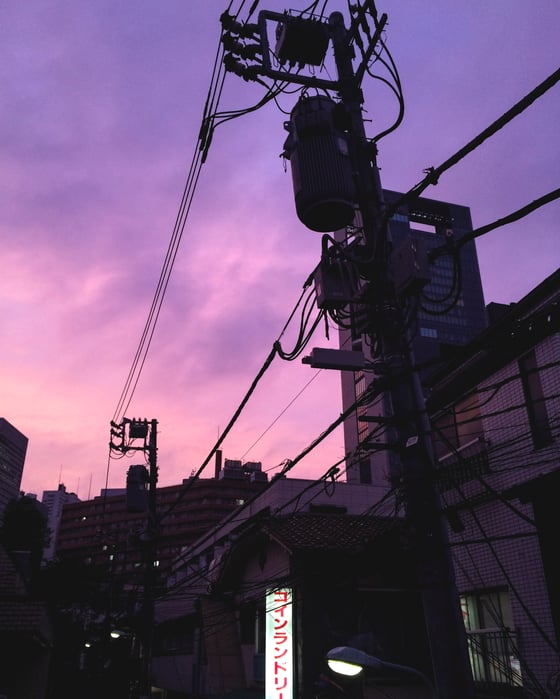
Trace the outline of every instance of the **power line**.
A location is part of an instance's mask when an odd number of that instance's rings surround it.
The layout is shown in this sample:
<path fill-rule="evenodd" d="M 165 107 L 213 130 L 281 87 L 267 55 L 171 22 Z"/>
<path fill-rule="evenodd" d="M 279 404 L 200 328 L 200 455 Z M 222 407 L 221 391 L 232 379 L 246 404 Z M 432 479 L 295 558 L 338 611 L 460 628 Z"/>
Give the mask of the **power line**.
<path fill-rule="evenodd" d="M 556 189 L 544 195 L 515 211 L 493 222 L 472 231 L 466 234 L 460 239 L 453 243 L 452 250 L 456 251 L 462 247 L 467 243 L 491 231 L 519 220 L 547 204 L 560 198 L 560 189 Z M 429 258 L 434 259 L 446 254 L 450 254 L 450 249 L 448 244 L 434 249 L 428 253 Z"/>
<path fill-rule="evenodd" d="M 397 210 L 401 206 L 417 198 L 428 186 L 437 184 L 440 176 L 446 171 L 458 163 L 530 106 L 555 85 L 560 79 L 560 70 L 559 68 L 484 130 L 438 167 L 430 167 L 425 170 L 427 176 L 386 209 L 385 218 L 387 221 Z"/>

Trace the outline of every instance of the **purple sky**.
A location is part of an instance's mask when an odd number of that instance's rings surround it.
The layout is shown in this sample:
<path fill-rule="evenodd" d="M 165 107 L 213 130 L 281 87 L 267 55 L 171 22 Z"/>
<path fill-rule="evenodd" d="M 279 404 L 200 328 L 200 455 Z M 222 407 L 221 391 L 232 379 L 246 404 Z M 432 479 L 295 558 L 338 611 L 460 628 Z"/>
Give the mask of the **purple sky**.
<path fill-rule="evenodd" d="M 0 134 L 1 248 L 0 303 L 3 337 L 0 367 L 0 414 L 30 438 L 22 489 L 40 494 L 62 481 L 84 499 L 104 486 L 107 467 L 109 425 L 135 353 L 167 251 L 198 133 L 220 32 L 219 17 L 227 3 L 174 0 L 26 0 L 6 0 L 0 9 Z M 127 415 L 159 419 L 160 484 L 175 484 L 200 466 L 269 353 L 320 254 L 320 235 L 305 229 L 295 216 L 290 173 L 284 173 L 281 157 L 286 116 L 273 104 L 218 127 L 201 177 L 147 360 Z M 407 106 L 403 125 L 379 144 L 382 185 L 404 192 L 421 179 L 425 167 L 437 166 L 558 68 L 558 0 L 541 0 L 530 7 L 520 0 L 380 2 L 377 9 L 389 15 L 386 40 L 400 71 Z M 483 225 L 558 187 L 560 94 L 558 85 L 490 141 L 444 176 L 425 195 L 470 206 L 475 227 Z M 272 473 L 285 458 L 293 458 L 341 412 L 338 374 L 276 359 L 223 448 L 225 457 L 261 461 Z M 489 234 L 477 243 L 486 301 L 515 302 L 560 265 L 557 202 L 516 224 Z M 366 77 L 364 86 L 370 135 L 392 123 L 397 103 L 382 83 Z M 317 477 L 344 454 L 339 430 L 291 472 L 294 477 Z M 249 107 L 262 96 L 263 88 L 228 74 L 220 107 L 225 110 Z M 115 488 L 124 485 L 128 459 L 110 463 L 109 482 Z M 272 0 L 258 9 L 304 9 L 309 0 L 285 5 Z M 289 112 L 297 96 L 284 94 L 278 104 Z M 309 347 L 326 345 L 322 327 Z M 326 12 L 345 7 L 330 0 Z"/>

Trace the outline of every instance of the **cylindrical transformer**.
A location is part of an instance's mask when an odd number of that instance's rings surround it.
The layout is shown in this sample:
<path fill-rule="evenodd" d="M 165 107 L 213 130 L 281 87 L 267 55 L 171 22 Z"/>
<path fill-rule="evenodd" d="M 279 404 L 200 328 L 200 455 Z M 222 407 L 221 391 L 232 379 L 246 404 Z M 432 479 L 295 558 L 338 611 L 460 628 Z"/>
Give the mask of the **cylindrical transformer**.
<path fill-rule="evenodd" d="M 284 156 L 290 160 L 297 215 L 304 225 L 313 230 L 321 232 L 331 232 L 352 224 L 354 218 L 356 196 L 347 134 L 334 121 L 340 107 L 329 97 L 318 95 L 301 97 L 292 111 L 290 121 L 286 125 L 289 135 L 284 144 Z"/>
<path fill-rule="evenodd" d="M 142 513 L 148 511 L 148 499 L 149 473 L 147 468 L 142 465 L 131 465 L 127 473 L 126 496 L 126 511 L 132 513 Z"/>

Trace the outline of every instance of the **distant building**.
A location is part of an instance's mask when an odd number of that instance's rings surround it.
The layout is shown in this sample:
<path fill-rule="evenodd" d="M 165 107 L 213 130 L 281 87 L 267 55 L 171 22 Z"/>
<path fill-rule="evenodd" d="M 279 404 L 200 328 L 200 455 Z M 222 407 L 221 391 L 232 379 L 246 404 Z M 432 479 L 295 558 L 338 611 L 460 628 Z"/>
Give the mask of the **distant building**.
<path fill-rule="evenodd" d="M 412 301 L 409 333 L 411 337 L 415 360 L 418 365 L 428 367 L 435 360 L 448 357 L 487 327 L 486 311 L 475 243 L 472 241 L 461 247 L 459 256 L 446 255 L 439 257 L 428 267 L 432 279 L 421 291 L 420 300 Z M 393 275 L 398 283 L 405 285 L 411 281 L 406 276 L 412 271 L 410 242 L 428 252 L 434 248 L 444 246 L 447 241 L 459 241 L 473 229 L 469 207 L 419 197 L 413 203 L 400 206 L 392 216 L 389 229 L 392 243 L 394 264 Z M 372 405 L 361 407 L 346 419 L 344 425 L 345 452 L 353 455 L 347 461 L 347 481 L 354 483 L 387 484 L 387 473 L 391 456 L 386 450 L 359 451 L 357 447 L 370 437 L 375 428 L 380 432 L 379 423 L 364 421 L 368 418 L 386 416 L 389 412 L 386 396 L 381 396 Z M 374 377 L 373 371 L 341 371 L 343 409 L 348 408 L 362 395 Z M 369 339 L 360 327 L 340 331 L 340 347 L 346 349 L 362 350 L 369 360 Z M 384 194 L 387 205 L 395 203 L 402 195 L 385 189 Z M 427 368 L 421 373 L 424 378 L 428 372 Z"/>
<path fill-rule="evenodd" d="M 148 513 L 128 512 L 125 490 L 115 495 L 110 491 L 103 491 L 101 495 L 91 500 L 66 503 L 63 508 L 56 546 L 56 554 L 59 559 L 73 559 L 95 566 L 101 566 L 126 584 L 142 584 L 144 572 L 143 560 Z M 182 484 L 157 488 L 157 518 L 160 523 L 157 547 L 157 566 L 162 575 L 167 572 L 183 547 L 196 539 L 228 514 L 263 490 L 267 484 L 266 474 L 254 461 L 248 465 L 226 459 L 223 469 L 217 470 L 215 478 L 185 479 Z"/>
<path fill-rule="evenodd" d="M 57 490 L 43 491 L 42 502 L 47 511 L 47 523 L 50 533 L 49 543 L 44 552 L 43 557 L 45 561 L 49 561 L 53 559 L 55 555 L 59 528 L 64 505 L 75 502 L 79 502 L 78 496 L 74 493 L 67 492 L 66 488 L 64 484 L 59 484 Z"/>
<path fill-rule="evenodd" d="M 280 478 L 252 502 L 185 549 L 176 561 L 167 589 L 157 598 L 153 658 L 153 685 L 175 696 L 312 696 L 321 697 L 358 696 L 331 675 L 330 693 L 325 655 L 333 647 L 347 645 L 431 672 L 420 598 L 412 583 L 410 555 L 401 544 L 402 521 L 378 507 L 371 507 L 377 496 L 375 487 L 334 481 L 326 489 L 324 481 Z M 398 693 L 412 690 L 403 676 L 395 676 L 384 679 L 386 689 L 396 696 L 428 697 L 415 685 L 413 694 Z M 277 641 L 270 630 L 270 616 L 276 613 Z M 272 679 L 271 667 L 281 673 Z"/>
<path fill-rule="evenodd" d="M 21 483 L 28 442 L 28 438 L 24 435 L 4 418 L 0 418 L 0 516 L 9 502 L 19 497 Z"/>

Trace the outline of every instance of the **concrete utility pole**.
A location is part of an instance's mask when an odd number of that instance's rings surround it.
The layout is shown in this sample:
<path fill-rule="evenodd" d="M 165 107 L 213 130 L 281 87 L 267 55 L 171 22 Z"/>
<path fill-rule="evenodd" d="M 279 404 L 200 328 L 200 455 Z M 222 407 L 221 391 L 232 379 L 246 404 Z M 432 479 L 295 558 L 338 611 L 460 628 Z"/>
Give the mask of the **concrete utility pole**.
<path fill-rule="evenodd" d="M 142 644 L 143 648 L 140 690 L 140 699 L 148 699 L 151 695 L 151 675 L 153 639 L 156 572 L 157 544 L 159 532 L 159 523 L 157 517 L 156 491 L 158 475 L 157 464 L 157 420 L 152 420 L 150 424 L 148 447 L 149 475 L 148 504 L 148 522 L 146 534 L 145 554 L 144 596 L 142 608 Z"/>
<path fill-rule="evenodd" d="M 110 449 L 124 454 L 130 452 L 142 452 L 148 461 L 149 469 L 142 465 L 130 466 L 127 476 L 127 510 L 136 513 L 147 512 L 147 525 L 143 536 L 144 550 L 144 586 L 140 617 L 139 636 L 141 645 L 140 674 L 138 681 L 138 699 L 148 699 L 151 695 L 151 671 L 154 621 L 154 606 L 156 575 L 157 541 L 159 533 L 159 524 L 157 516 L 157 482 L 158 478 L 157 455 L 157 420 L 142 420 L 123 418 L 121 424 L 112 423 L 111 436 L 119 439 L 119 442 L 110 441 Z"/>
<path fill-rule="evenodd" d="M 468 654 L 466 636 L 449 548 L 447 530 L 435 482 L 435 466 L 430 427 L 419 377 L 414 367 L 414 360 L 408 339 L 402 330 L 403 326 L 395 289 L 389 277 L 386 256 L 380 255 L 372 263 L 375 312 L 376 334 L 381 343 L 381 359 L 392 405 L 394 442 L 400 456 L 401 472 L 392 475 L 393 485 L 401 486 L 407 519 L 412 533 L 418 585 L 421 591 L 436 688 L 441 699 L 468 699 L 475 696 Z M 383 196 L 374 154 L 367 140 L 362 119 L 362 94 L 353 72 L 352 51 L 342 14 L 337 12 L 330 16 L 329 23 L 340 84 L 340 96 L 352 119 L 351 136 L 354 162 L 358 172 L 358 203 L 362 216 L 366 248 L 377 251 L 386 249 L 388 232 L 383 222 Z"/>
<path fill-rule="evenodd" d="M 388 270 L 388 231 L 384 215 L 383 195 L 376 163 L 376 150 L 366 137 L 362 114 L 363 97 L 360 82 L 386 20 L 383 15 L 364 55 L 364 60 L 355 73 L 353 66 L 353 42 L 364 42 L 357 36 L 365 11 L 376 11 L 371 0 L 367 0 L 359 9 L 358 16 L 347 31 L 342 13 L 331 13 L 328 22 L 328 35 L 333 44 L 338 80 L 328 81 L 272 68 L 268 59 L 269 49 L 265 23 L 267 19 L 276 20 L 288 36 L 289 16 L 263 11 L 259 14 L 259 24 L 233 28 L 243 37 L 260 38 L 263 64 L 246 66 L 230 55 L 226 66 L 249 81 L 258 75 L 338 92 L 348 121 L 348 139 L 357 192 L 357 203 L 362 219 L 366 258 L 372 260 L 364 276 L 370 292 L 365 301 L 370 307 L 372 322 L 371 332 L 379 341 L 381 350 L 375 361 L 381 367 L 392 407 L 390 443 L 400 456 L 400 471 L 391 475 L 392 484 L 402 491 L 408 525 L 412 535 L 418 586 L 422 596 L 426 626 L 430 644 L 434 679 L 439 699 L 471 699 L 474 694 L 466 637 L 450 553 L 446 527 L 435 482 L 435 467 L 430 428 L 419 378 L 403 326 L 397 295 Z M 306 62 L 298 60 L 297 40 L 302 41 L 304 19 L 299 15 L 293 22 L 295 40 L 288 45 L 293 64 Z M 316 34 L 318 20 L 309 20 Z M 301 56 L 307 56 L 306 49 L 301 46 Z M 227 17 L 221 21 L 227 30 Z"/>

